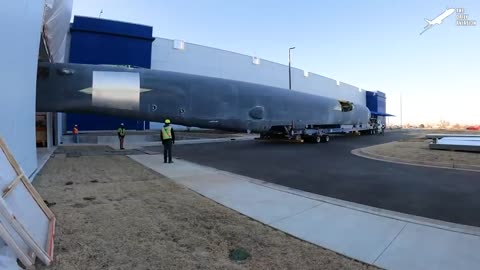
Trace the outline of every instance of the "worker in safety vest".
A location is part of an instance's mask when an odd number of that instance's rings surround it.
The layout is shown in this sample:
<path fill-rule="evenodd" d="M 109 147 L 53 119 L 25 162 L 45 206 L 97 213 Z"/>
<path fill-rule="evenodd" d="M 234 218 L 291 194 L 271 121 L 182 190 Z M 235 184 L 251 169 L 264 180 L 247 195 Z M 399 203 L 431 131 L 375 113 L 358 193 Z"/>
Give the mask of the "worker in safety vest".
<path fill-rule="evenodd" d="M 170 125 L 170 123 L 171 123 L 169 119 L 167 119 L 166 118 L 164 127 L 161 130 L 161 134 L 160 132 L 161 139 L 164 149 L 164 163 L 167 163 L 167 158 L 168 156 L 168 161 L 169 163 L 173 163 L 172 158 L 172 145 L 174 144 L 175 140 L 175 136 L 174 131 Z"/>
<path fill-rule="evenodd" d="M 72 131 L 74 143 L 79 143 L 78 135 L 79 131 L 78 126 L 79 125 L 75 124 Z"/>
<path fill-rule="evenodd" d="M 126 133 L 126 131 L 123 123 L 121 123 L 121 124 L 117 131 L 118 136 L 120 144 L 120 149 L 124 150 L 124 140 Z"/>

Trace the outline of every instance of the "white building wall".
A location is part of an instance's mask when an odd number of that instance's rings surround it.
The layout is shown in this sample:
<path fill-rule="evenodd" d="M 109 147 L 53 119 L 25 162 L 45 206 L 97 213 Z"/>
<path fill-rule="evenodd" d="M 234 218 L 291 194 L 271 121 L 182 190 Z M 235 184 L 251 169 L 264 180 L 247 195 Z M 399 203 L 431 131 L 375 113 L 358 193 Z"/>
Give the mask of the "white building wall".
<path fill-rule="evenodd" d="M 0 46 L 1 57 L 3 65 L 0 66 L 0 81 L 1 85 L 0 94 L 0 134 L 4 139 L 27 175 L 31 175 L 37 169 L 37 162 L 35 142 L 35 109 L 37 65 L 39 49 L 43 10 L 45 2 L 44 0 L 16 0 L 14 1 L 3 1 L 0 10 L 0 35 L 2 39 Z"/>
<path fill-rule="evenodd" d="M 261 59 L 258 64 L 254 64 L 253 57 L 223 50 L 189 43 L 184 43 L 184 49 L 175 49 L 174 46 L 175 41 L 161 38 L 156 38 L 152 46 L 152 57 L 151 68 L 155 69 L 187 73 L 242 81 L 266 85 L 288 89 L 288 66 Z M 359 104 L 366 105 L 366 99 L 365 90 L 360 90 L 358 87 L 352 86 L 320 75 L 309 73 L 307 77 L 302 69 L 292 68 L 292 89 L 298 91 L 339 99 L 346 100 Z"/>

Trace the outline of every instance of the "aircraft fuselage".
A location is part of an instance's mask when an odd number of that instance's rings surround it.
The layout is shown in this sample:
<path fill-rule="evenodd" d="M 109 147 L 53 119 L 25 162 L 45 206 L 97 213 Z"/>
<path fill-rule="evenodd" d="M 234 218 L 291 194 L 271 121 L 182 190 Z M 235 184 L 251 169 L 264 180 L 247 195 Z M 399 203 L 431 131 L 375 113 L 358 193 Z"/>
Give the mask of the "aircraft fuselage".
<path fill-rule="evenodd" d="M 370 118 L 370 111 L 363 105 L 355 104 L 343 111 L 341 104 L 335 99 L 284 89 L 238 81 L 165 71 L 144 69 L 133 69 L 119 66 L 39 63 L 37 83 L 37 111 L 94 113 L 134 118 L 160 122 L 168 118 L 175 124 L 225 130 L 262 132 L 268 130 L 273 126 L 332 125 L 367 124 Z"/>

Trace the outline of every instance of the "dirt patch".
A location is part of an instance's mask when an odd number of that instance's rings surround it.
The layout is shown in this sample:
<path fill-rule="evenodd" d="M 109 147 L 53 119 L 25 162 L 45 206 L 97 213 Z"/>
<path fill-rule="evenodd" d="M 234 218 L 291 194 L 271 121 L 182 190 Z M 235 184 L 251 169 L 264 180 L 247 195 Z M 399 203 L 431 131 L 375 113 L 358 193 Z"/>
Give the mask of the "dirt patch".
<path fill-rule="evenodd" d="M 187 269 L 377 269 L 373 267 L 289 236 L 237 213 L 178 185 L 124 156 L 81 156 L 77 158 L 55 158 L 50 160 L 35 181 L 34 184 L 45 199 L 57 203 L 52 209 L 57 218 L 57 232 L 55 240 L 55 263 L 50 267 L 39 266 L 38 269 Z M 72 181 L 75 185 L 65 186 L 65 179 Z M 241 250 L 239 254 L 232 255 L 232 250 Z M 96 197 L 93 201 L 83 200 L 87 197 Z M 97 179 L 99 183 L 90 183 Z"/>
<path fill-rule="evenodd" d="M 415 138 L 405 140 L 363 148 L 361 150 L 363 153 L 395 159 L 399 161 L 436 165 L 442 165 L 454 167 L 461 167 L 462 165 L 471 166 L 479 166 L 480 170 L 480 154 L 475 153 L 433 150 L 429 149 L 430 140 Z"/>

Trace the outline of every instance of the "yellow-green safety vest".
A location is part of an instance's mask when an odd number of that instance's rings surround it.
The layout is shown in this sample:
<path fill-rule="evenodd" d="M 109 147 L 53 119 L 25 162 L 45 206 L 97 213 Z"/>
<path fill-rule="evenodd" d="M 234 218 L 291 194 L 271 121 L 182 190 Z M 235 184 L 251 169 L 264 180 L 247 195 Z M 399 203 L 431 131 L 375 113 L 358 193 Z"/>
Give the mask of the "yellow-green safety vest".
<path fill-rule="evenodd" d="M 173 139 L 172 138 L 172 129 L 169 125 L 169 127 L 163 127 L 162 130 L 162 136 L 163 140 Z"/>
<path fill-rule="evenodd" d="M 118 134 L 121 136 L 125 136 L 125 132 L 126 133 L 124 128 L 118 128 Z"/>

